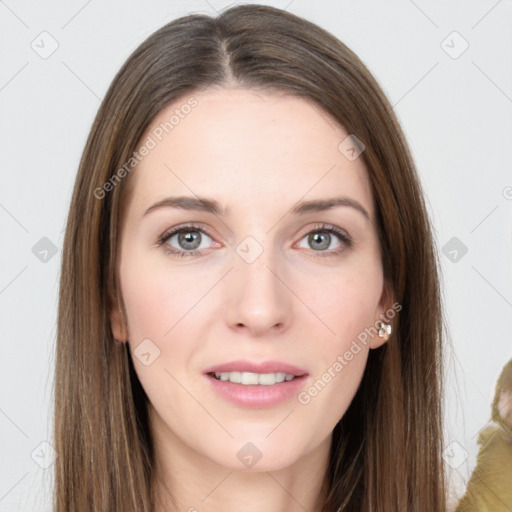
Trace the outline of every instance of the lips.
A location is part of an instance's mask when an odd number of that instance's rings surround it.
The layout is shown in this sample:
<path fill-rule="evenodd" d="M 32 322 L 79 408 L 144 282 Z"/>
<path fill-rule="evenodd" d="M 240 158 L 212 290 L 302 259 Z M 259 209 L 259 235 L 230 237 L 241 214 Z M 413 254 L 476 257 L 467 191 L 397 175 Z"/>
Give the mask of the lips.
<path fill-rule="evenodd" d="M 288 403 L 296 397 L 307 382 L 309 374 L 306 370 L 297 366 L 280 361 L 271 361 L 257 362 L 246 360 L 237 360 L 213 366 L 205 370 L 205 381 L 211 390 L 218 396 L 238 407 L 246 409 L 259 409 L 275 407 L 281 404 Z M 256 384 L 255 379 L 258 374 L 258 380 Z"/>
<path fill-rule="evenodd" d="M 213 366 L 205 370 L 204 374 L 210 374 L 228 372 L 246 372 L 262 374 L 271 373 L 283 373 L 293 375 L 297 377 L 308 375 L 307 371 L 301 368 L 291 364 L 279 361 L 266 361 L 258 363 L 253 361 L 245 360 L 237 360 Z"/>

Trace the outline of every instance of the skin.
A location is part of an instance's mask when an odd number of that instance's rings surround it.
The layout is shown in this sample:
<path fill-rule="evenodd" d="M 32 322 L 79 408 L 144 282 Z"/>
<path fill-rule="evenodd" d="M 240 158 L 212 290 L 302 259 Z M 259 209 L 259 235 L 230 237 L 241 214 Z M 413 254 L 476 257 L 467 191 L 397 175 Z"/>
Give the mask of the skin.
<path fill-rule="evenodd" d="M 210 89 L 194 95 L 199 104 L 145 157 L 131 175 L 133 190 L 122 226 L 119 272 L 126 319 L 116 310 L 111 313 L 114 338 L 128 342 L 132 351 L 148 337 L 161 353 L 148 367 L 133 356 L 135 370 L 150 400 L 150 424 L 164 483 L 157 492 L 170 511 L 166 488 L 178 499 L 178 510 L 223 511 L 290 511 L 314 511 L 326 470 L 333 428 L 345 413 L 361 381 L 369 350 L 381 346 L 387 339 L 376 336 L 305 406 L 295 397 L 271 408 L 249 409 L 233 405 L 212 391 L 203 373 L 207 367 L 236 359 L 286 361 L 309 372 L 303 390 L 312 385 L 350 346 L 359 333 L 378 321 L 392 303 L 385 291 L 370 182 L 361 157 L 350 162 L 337 148 L 349 134 L 323 111 L 301 98 L 236 89 Z M 173 194 L 213 198 L 229 210 L 225 216 L 170 207 L 156 209 L 144 216 L 148 207 Z M 166 230 L 192 222 L 204 229 L 198 255 L 181 258 L 166 252 L 165 248 L 187 251 L 176 235 L 160 246 L 156 241 Z M 288 213 L 299 200 L 324 199 L 346 195 L 367 209 L 369 220 L 355 208 L 343 206 L 301 216 Z M 325 250 L 307 240 L 318 222 L 336 226 L 351 237 L 351 247 L 333 235 Z M 249 264 L 234 249 L 249 235 L 259 242 L 264 252 Z M 237 452 L 250 441 L 263 455 L 250 469 L 238 459 Z M 143 139 L 187 100 L 179 99 L 155 117 Z"/>
<path fill-rule="evenodd" d="M 512 390 L 507 389 L 503 389 L 500 394 L 500 398 L 498 404 L 498 409 L 500 414 L 504 421 L 506 421 L 508 425 L 512 428 Z"/>

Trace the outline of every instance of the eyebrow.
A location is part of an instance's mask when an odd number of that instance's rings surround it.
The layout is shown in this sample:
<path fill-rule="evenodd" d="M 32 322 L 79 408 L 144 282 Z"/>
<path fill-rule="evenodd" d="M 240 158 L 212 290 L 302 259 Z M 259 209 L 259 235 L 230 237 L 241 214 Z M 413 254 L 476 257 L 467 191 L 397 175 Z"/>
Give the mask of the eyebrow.
<path fill-rule="evenodd" d="M 200 211 L 213 214 L 217 216 L 225 216 L 226 210 L 216 200 L 204 197 L 178 196 L 172 196 L 159 201 L 148 208 L 143 215 L 143 217 L 154 211 L 163 208 L 176 208 L 196 211 Z M 370 216 L 366 209 L 357 201 L 348 197 L 337 197 L 333 198 L 304 201 L 298 203 L 291 208 L 291 213 L 295 215 L 303 215 L 312 213 L 325 211 L 337 207 L 350 207 L 361 213 L 370 222 Z"/>

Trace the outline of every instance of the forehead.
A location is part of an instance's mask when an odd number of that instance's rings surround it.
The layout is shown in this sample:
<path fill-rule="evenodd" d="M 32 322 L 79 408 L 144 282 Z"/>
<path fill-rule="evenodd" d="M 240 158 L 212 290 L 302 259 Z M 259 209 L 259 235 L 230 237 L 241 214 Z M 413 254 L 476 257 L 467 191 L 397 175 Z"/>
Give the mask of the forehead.
<path fill-rule="evenodd" d="M 350 135 L 330 115 L 311 102 L 304 99 L 279 93 L 265 93 L 236 89 L 210 89 L 177 99 L 162 110 L 153 120 L 140 142 L 152 147 L 132 173 L 134 201 L 142 207 L 149 201 L 161 199 L 170 194 L 196 194 L 202 196 L 215 196 L 224 203 L 247 207 L 268 208 L 273 204 L 289 205 L 301 199 L 325 198 L 341 194 L 350 196 L 365 204 L 373 219 L 373 204 L 368 176 L 361 157 L 350 161 L 338 147 Z"/>

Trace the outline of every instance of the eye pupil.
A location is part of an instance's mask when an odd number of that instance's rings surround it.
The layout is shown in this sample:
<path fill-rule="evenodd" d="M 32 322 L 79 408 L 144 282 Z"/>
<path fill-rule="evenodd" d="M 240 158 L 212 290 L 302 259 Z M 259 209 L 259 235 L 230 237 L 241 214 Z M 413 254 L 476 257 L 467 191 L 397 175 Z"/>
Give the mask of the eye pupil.
<path fill-rule="evenodd" d="M 316 232 L 318 233 L 313 233 L 309 235 L 309 239 L 310 245 L 311 243 L 313 247 L 317 249 L 326 249 L 329 247 L 331 238 L 330 234 L 326 233 Z M 320 244 L 318 245 L 315 247 L 315 244 Z"/>
<path fill-rule="evenodd" d="M 197 248 L 200 244 L 201 240 L 201 234 L 197 231 L 186 231 L 179 233 L 178 239 L 179 243 L 184 249 L 189 249 L 193 250 Z"/>

